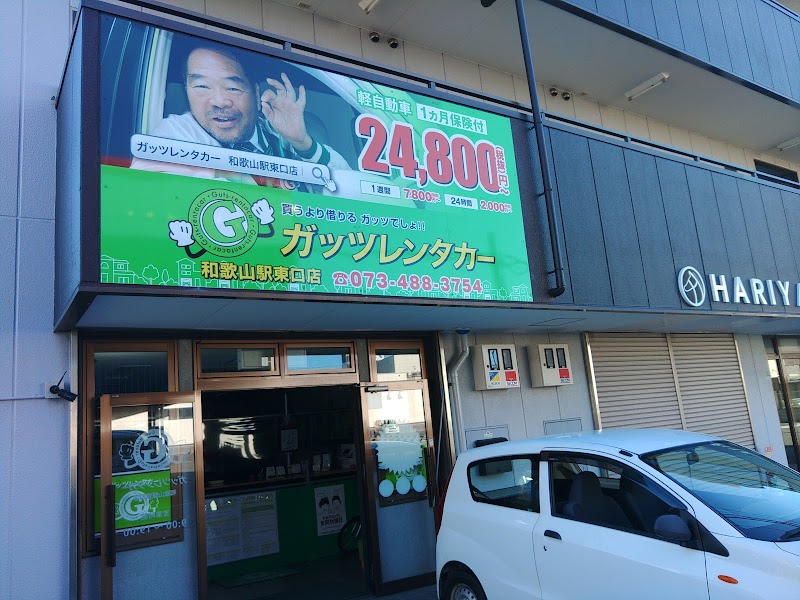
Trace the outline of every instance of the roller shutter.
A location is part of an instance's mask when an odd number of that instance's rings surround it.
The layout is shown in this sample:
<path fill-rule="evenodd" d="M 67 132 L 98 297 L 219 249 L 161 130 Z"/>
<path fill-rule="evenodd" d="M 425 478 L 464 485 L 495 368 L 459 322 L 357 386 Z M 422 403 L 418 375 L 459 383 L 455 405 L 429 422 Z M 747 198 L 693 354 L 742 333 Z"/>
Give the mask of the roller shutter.
<path fill-rule="evenodd" d="M 735 341 L 731 334 L 589 334 L 588 339 L 600 419 L 603 428 L 633 427 L 686 429 L 721 436 L 749 447 L 755 446 Z"/>

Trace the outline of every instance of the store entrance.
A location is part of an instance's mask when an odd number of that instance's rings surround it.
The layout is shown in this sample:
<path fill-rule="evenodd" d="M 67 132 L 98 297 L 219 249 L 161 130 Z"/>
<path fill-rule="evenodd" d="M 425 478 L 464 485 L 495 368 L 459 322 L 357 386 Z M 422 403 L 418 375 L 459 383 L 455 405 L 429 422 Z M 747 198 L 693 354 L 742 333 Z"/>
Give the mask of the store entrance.
<path fill-rule="evenodd" d="M 311 387 L 202 392 L 203 443 L 208 596 L 209 600 L 303 600 L 307 599 L 346 600 L 369 594 L 367 554 L 361 534 L 364 494 L 360 396 L 358 388 L 349 384 Z"/>

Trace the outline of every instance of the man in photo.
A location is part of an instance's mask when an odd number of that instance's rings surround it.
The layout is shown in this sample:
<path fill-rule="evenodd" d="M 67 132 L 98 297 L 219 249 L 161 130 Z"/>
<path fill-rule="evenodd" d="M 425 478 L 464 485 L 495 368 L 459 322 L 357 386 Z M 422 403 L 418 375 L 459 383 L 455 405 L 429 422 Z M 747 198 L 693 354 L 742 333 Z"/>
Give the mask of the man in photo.
<path fill-rule="evenodd" d="M 154 136 L 315 163 L 327 166 L 332 170 L 350 168 L 344 158 L 332 148 L 313 139 L 308 133 L 305 121 L 306 93 L 303 85 L 296 90 L 285 73 L 280 73 L 280 79 L 267 78 L 268 88 L 261 92 L 235 53 L 226 46 L 206 44 L 194 47 L 187 56 L 184 83 L 190 111 L 178 115 L 169 115 L 149 134 Z M 246 174 L 221 171 L 205 167 L 134 158 L 130 168 L 166 173 L 249 183 L 257 183 L 256 179 Z M 297 189 L 297 183 L 273 179 L 266 181 L 267 185 L 289 189 Z"/>

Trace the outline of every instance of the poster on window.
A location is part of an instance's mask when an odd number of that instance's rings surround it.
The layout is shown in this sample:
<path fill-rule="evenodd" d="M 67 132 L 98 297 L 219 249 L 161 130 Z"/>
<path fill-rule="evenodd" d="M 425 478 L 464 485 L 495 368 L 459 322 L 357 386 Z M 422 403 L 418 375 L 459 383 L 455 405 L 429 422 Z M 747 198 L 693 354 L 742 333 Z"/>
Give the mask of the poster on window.
<path fill-rule="evenodd" d="M 101 63 L 101 282 L 106 283 L 500 301 L 533 301 L 523 226 L 510 119 L 499 115 L 106 14 L 101 19 L 103 53 Z"/>
<path fill-rule="evenodd" d="M 346 511 L 344 491 L 344 485 L 339 485 L 327 486 L 314 488 L 318 536 L 334 534 L 338 534 L 346 521 Z"/>

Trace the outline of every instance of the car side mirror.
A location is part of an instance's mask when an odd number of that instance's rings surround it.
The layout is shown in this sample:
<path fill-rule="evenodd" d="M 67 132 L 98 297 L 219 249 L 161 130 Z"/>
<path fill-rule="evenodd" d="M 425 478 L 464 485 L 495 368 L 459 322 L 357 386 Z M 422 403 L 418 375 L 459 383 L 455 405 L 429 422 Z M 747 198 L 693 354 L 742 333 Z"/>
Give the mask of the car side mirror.
<path fill-rule="evenodd" d="M 654 524 L 654 533 L 658 536 L 670 541 L 677 542 L 689 542 L 692 538 L 692 534 L 687 524 L 683 519 L 676 515 L 662 515 L 657 518 Z"/>

